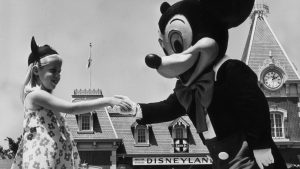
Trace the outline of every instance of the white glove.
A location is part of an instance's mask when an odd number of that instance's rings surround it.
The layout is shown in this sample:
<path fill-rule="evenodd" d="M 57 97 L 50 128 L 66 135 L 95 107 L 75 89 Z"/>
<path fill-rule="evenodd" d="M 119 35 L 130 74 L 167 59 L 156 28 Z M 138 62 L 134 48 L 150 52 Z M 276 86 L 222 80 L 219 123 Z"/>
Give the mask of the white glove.
<path fill-rule="evenodd" d="M 126 96 L 122 96 L 129 104 L 130 102 L 130 104 L 132 108 L 130 111 L 122 111 L 119 106 L 114 106 L 113 109 L 114 111 L 119 113 L 122 114 L 135 116 L 137 120 L 140 120 L 142 117 L 142 111 L 140 105 L 134 102 Z M 118 95 L 115 96 L 118 97 Z"/>
<path fill-rule="evenodd" d="M 271 151 L 271 148 L 267 148 L 269 149 L 261 149 L 253 150 L 254 156 L 257 163 L 260 169 L 264 169 L 264 166 L 269 166 L 269 165 L 274 163 L 274 159 Z"/>

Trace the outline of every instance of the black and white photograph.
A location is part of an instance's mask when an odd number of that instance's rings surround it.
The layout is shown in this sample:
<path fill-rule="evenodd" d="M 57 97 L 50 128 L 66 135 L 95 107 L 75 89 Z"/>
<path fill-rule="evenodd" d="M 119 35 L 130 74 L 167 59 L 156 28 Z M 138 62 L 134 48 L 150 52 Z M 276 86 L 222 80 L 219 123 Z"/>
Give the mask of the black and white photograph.
<path fill-rule="evenodd" d="M 122 0 L 0 0 L 0 109 L 0 169 L 300 169 L 300 30 L 299 0 Z"/>

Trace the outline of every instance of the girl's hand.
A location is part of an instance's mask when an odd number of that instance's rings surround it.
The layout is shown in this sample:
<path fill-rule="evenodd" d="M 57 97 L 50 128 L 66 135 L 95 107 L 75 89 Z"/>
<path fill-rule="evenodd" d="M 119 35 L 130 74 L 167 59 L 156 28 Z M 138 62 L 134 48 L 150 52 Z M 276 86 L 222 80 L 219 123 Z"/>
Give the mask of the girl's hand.
<path fill-rule="evenodd" d="M 261 149 L 253 150 L 254 156 L 257 163 L 260 169 L 264 169 L 264 166 L 269 166 L 269 165 L 274 163 L 274 159 L 270 148 L 266 149 Z"/>
<path fill-rule="evenodd" d="M 121 111 L 126 111 L 124 112 L 130 111 L 132 110 L 133 102 L 126 96 L 119 95 L 115 95 L 115 96 L 111 98 L 111 107 L 118 106 L 120 107 Z"/>

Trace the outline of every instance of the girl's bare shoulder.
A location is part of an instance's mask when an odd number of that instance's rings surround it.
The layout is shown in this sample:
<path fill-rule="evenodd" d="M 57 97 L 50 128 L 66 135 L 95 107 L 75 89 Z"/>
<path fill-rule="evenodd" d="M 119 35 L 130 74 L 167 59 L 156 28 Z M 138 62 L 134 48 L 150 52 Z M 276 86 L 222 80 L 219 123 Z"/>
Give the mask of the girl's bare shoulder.
<path fill-rule="evenodd" d="M 27 94 L 26 99 L 25 97 L 24 104 L 25 108 L 30 109 L 34 109 L 32 110 L 39 109 L 41 108 L 40 103 L 45 101 L 49 97 L 50 97 L 51 93 L 50 95 L 48 92 L 41 90 L 35 90 Z"/>

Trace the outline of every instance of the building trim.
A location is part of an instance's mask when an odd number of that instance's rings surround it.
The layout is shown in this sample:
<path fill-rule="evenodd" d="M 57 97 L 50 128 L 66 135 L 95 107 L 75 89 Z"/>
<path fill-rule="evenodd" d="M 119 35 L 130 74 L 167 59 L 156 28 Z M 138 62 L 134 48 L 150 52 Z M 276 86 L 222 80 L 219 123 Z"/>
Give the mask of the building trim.
<path fill-rule="evenodd" d="M 258 17 L 258 14 L 255 14 L 254 23 L 251 34 L 251 38 L 249 43 L 249 47 L 247 52 L 246 61 L 246 65 L 249 65 L 248 61 L 249 63 L 250 53 L 250 52 L 252 48 L 253 41 L 254 35 L 256 28 L 257 21 Z"/>
<path fill-rule="evenodd" d="M 199 153 L 190 153 L 192 152 L 186 153 L 173 153 L 165 154 L 167 153 L 161 154 L 117 154 L 117 157 L 125 157 L 123 158 L 128 157 L 164 157 L 162 156 L 167 157 L 183 157 L 181 156 L 189 157 L 202 156 L 206 155 L 210 155 L 208 151 L 207 152 Z"/>
<path fill-rule="evenodd" d="M 75 138 L 75 140 L 77 143 L 80 142 L 92 142 L 90 143 L 95 142 L 122 142 L 122 139 L 120 138 L 112 139 L 114 138 L 109 139 L 99 138 L 98 139 L 92 138 Z"/>
<path fill-rule="evenodd" d="M 285 119 L 287 118 L 287 110 L 284 109 L 276 106 L 277 105 L 271 105 L 269 109 L 271 113 L 272 112 L 277 112 L 275 111 L 282 113 Z"/>
<path fill-rule="evenodd" d="M 118 138 L 118 136 L 116 132 L 115 128 L 113 124 L 109 114 L 107 108 L 103 108 L 105 109 L 105 112 L 109 120 L 110 124 L 112 127 L 115 137 Z"/>
<path fill-rule="evenodd" d="M 300 148 L 300 141 L 275 141 L 275 143 L 280 149 L 280 147 L 289 148 Z"/>

